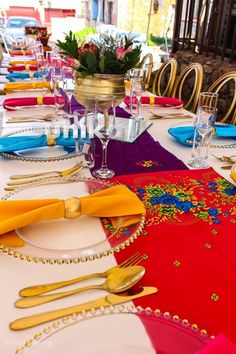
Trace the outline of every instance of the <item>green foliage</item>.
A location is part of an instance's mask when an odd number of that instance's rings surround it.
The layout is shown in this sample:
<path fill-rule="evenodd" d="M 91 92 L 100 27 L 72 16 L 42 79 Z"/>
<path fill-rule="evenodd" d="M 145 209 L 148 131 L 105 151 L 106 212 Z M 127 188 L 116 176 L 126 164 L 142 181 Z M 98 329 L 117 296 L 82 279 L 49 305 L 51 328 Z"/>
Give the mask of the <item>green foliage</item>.
<path fill-rule="evenodd" d="M 61 51 L 60 53 L 64 55 L 68 55 L 68 53 L 70 53 L 70 57 L 75 58 L 77 57 L 78 53 L 77 48 L 78 50 L 78 44 L 74 34 L 70 30 L 69 34 L 65 34 L 65 38 L 64 41 L 57 40 L 56 45 L 58 47 L 62 50 Z"/>
<path fill-rule="evenodd" d="M 94 27 L 87 27 L 79 31 L 74 33 L 76 39 L 78 39 L 80 41 L 84 42 L 89 34 L 95 34 L 96 32 L 96 28 Z"/>
<path fill-rule="evenodd" d="M 151 46 L 159 46 L 165 44 L 165 39 L 164 37 L 156 36 L 152 35 L 154 34 L 149 34 L 148 37 L 148 45 Z M 167 39 L 167 44 L 171 44 L 171 40 L 169 39 Z"/>

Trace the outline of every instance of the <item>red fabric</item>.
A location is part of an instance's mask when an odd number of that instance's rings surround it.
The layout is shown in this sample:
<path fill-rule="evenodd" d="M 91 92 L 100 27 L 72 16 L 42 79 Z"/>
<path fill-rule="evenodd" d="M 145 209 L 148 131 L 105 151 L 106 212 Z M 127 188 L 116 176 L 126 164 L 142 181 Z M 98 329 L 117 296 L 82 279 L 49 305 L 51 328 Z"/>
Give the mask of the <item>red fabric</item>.
<path fill-rule="evenodd" d="M 15 72 L 22 71 L 26 70 L 26 65 L 15 65 L 17 66 L 12 66 L 8 68 L 8 70 L 10 73 Z M 29 71 L 37 71 L 38 69 L 39 68 L 35 65 L 29 65 Z"/>
<path fill-rule="evenodd" d="M 236 354 L 236 346 L 234 346 L 232 342 L 225 336 L 222 334 L 221 334 L 218 336 L 205 347 L 205 348 L 198 352 L 198 354 Z"/>
<path fill-rule="evenodd" d="M 11 107 L 24 106 L 30 106 L 37 105 L 37 97 L 26 97 L 24 98 L 8 98 L 3 101 L 3 107 L 8 110 L 11 110 Z M 55 98 L 53 97 L 43 97 L 43 104 L 46 105 L 54 105 L 55 103 Z M 63 101 L 64 102 L 65 100 L 62 96 L 61 98 Z"/>
<path fill-rule="evenodd" d="M 160 172 L 136 175 L 121 176 L 114 179 L 129 186 L 143 201 L 147 210 L 145 227 L 143 233 L 131 245 L 115 255 L 118 263 L 119 263 L 131 256 L 138 250 L 148 255 L 148 259 L 140 263 L 146 267 L 146 273 L 139 285 L 154 286 L 158 288 L 157 294 L 135 300 L 135 304 L 145 307 L 159 308 L 163 312 L 168 311 L 173 315 L 177 314 L 181 318 L 197 324 L 200 328 L 205 329 L 211 334 L 216 335 L 223 331 L 232 341 L 236 340 L 236 327 L 235 323 L 236 315 L 236 279 L 235 275 L 236 265 L 236 188 L 220 176 L 212 169 L 203 170 Z"/>
<path fill-rule="evenodd" d="M 183 106 L 183 102 L 180 100 L 176 98 L 160 97 L 155 96 L 154 100 L 154 104 L 156 105 L 163 106 L 178 106 L 182 107 Z M 141 103 L 144 104 L 150 104 L 150 96 L 142 96 L 141 99 Z M 128 107 L 130 104 L 130 96 L 126 96 L 124 100 L 124 102 Z M 133 96 L 132 100 L 133 104 L 137 104 L 137 100 L 135 96 Z M 151 103 L 152 105 L 152 100 Z"/>
<path fill-rule="evenodd" d="M 32 55 L 32 52 L 29 50 L 24 51 L 20 50 L 11 50 L 10 53 L 11 56 L 21 56 L 25 55 L 23 56 L 28 56 Z"/>

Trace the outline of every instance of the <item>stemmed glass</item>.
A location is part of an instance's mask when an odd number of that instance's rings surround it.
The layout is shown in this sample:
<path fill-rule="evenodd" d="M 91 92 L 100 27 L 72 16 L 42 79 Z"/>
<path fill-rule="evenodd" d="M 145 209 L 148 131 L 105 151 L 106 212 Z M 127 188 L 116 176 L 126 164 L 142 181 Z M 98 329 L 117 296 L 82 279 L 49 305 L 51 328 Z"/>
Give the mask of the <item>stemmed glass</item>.
<path fill-rule="evenodd" d="M 63 82 L 63 90 L 64 90 L 66 94 L 68 99 L 67 112 L 67 116 L 66 116 L 68 119 L 73 118 L 72 108 L 71 104 L 71 100 L 74 93 L 74 78 L 64 77 Z"/>
<path fill-rule="evenodd" d="M 102 164 L 100 169 L 93 171 L 93 175 L 97 178 L 102 178 L 104 179 L 113 177 L 115 174 L 115 172 L 107 167 L 107 150 L 108 144 L 112 136 L 114 136 L 116 132 L 115 123 L 115 95 L 105 95 L 103 96 L 96 96 L 95 101 L 95 107 L 97 116 L 97 120 L 95 128 L 95 133 L 97 137 L 98 137 L 102 144 Z M 112 110 L 112 114 L 109 115 L 109 111 L 110 107 Z M 104 114 L 100 114 L 101 110 Z"/>
<path fill-rule="evenodd" d="M 61 86 L 63 86 L 63 83 L 59 81 L 55 81 L 54 85 L 53 86 L 53 90 L 55 102 L 55 105 L 57 109 L 57 115 L 61 116 L 65 116 L 65 111 L 64 113 L 63 108 L 65 105 L 65 99 L 62 94 L 62 90 Z"/>
<path fill-rule="evenodd" d="M 138 101 L 138 112 L 140 108 L 140 98 L 141 100 L 140 92 L 140 88 L 142 88 L 142 93 L 144 89 L 144 82 L 146 74 L 146 70 L 144 69 L 134 68 L 130 70 L 129 71 L 128 75 L 131 83 L 130 90 L 130 113 L 133 117 L 133 96 L 135 96 L 135 94 L 134 89 L 135 91 L 134 84 L 136 88 L 136 97 Z M 140 113 L 137 114 L 136 112 L 136 118 L 139 114 Z M 137 84 L 134 83 L 136 82 Z"/>
<path fill-rule="evenodd" d="M 133 78 L 132 83 L 132 89 L 133 93 L 136 97 L 137 101 L 137 109 L 136 113 L 134 117 L 135 119 L 142 120 L 143 118 L 140 114 L 140 112 L 141 98 L 144 91 L 144 82 L 142 77 L 137 77 L 139 78 Z"/>

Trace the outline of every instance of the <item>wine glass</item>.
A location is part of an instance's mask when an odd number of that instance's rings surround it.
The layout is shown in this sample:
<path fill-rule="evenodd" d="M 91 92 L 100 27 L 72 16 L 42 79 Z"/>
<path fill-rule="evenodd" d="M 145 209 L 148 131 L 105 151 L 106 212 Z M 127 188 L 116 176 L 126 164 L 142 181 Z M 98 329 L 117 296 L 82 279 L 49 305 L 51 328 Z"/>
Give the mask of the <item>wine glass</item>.
<path fill-rule="evenodd" d="M 63 109 L 65 105 L 65 97 L 63 97 L 62 92 L 63 83 L 59 81 L 55 81 L 54 85 L 53 86 L 53 90 L 55 102 L 55 105 L 57 109 L 57 115 L 61 116 L 65 116 L 65 113 Z"/>
<path fill-rule="evenodd" d="M 188 165 L 193 168 L 208 168 L 209 166 L 207 161 L 208 157 L 208 153 L 210 145 L 211 145 L 212 133 L 214 131 L 216 116 L 217 109 L 215 107 L 207 106 L 202 106 L 198 108 L 198 111 L 195 124 L 195 132 L 194 137 L 192 154 L 193 160 L 189 161 Z"/>
<path fill-rule="evenodd" d="M 103 96 L 95 96 L 95 107 L 97 118 L 95 129 L 95 133 L 101 142 L 102 146 L 102 164 L 100 169 L 93 171 L 93 176 L 97 178 L 102 178 L 104 179 L 113 177 L 115 174 L 115 172 L 107 167 L 107 150 L 108 144 L 112 136 L 114 136 L 116 132 L 115 123 L 115 95 L 105 95 Z M 110 107 L 112 110 L 112 114 L 109 115 L 109 111 Z M 104 114 L 100 114 L 101 110 Z"/>
<path fill-rule="evenodd" d="M 142 77 L 136 77 L 138 78 L 133 78 L 132 83 L 132 89 L 133 93 L 135 96 L 137 100 L 137 110 L 135 115 L 134 118 L 138 120 L 142 120 L 143 118 L 140 114 L 140 112 L 141 98 L 144 91 L 144 82 Z"/>
<path fill-rule="evenodd" d="M 74 93 L 74 79 L 69 77 L 64 77 L 63 84 L 63 89 L 65 92 L 68 100 L 67 109 L 67 113 L 66 117 L 69 119 L 73 118 L 72 108 L 71 104 L 71 100 Z"/>

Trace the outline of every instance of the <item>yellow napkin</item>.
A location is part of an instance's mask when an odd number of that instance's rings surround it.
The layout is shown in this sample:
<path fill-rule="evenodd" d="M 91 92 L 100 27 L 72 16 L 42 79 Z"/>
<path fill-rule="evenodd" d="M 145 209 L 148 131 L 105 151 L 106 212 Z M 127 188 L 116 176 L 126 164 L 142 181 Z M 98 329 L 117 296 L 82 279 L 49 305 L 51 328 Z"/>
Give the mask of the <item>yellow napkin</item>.
<path fill-rule="evenodd" d="M 232 171 L 230 175 L 231 179 L 235 182 L 236 182 L 236 172 Z"/>
<path fill-rule="evenodd" d="M 14 61 L 10 61 L 8 64 L 9 66 L 22 65 L 37 65 L 37 61 L 33 60 L 18 60 Z"/>
<path fill-rule="evenodd" d="M 35 89 L 50 88 L 50 83 L 48 82 L 25 82 L 27 83 L 21 82 L 15 82 L 13 83 L 8 83 L 4 85 L 4 91 L 7 93 L 12 91 L 13 90 L 24 90 Z"/>
<path fill-rule="evenodd" d="M 98 217 L 109 217 L 114 226 L 116 225 L 116 218 L 122 215 L 122 226 L 127 226 L 140 220 L 140 214 L 145 214 L 145 207 L 135 194 L 126 187 L 122 185 L 117 185 L 81 198 L 72 198 L 67 200 L 53 199 L 29 200 L 0 201 L 0 235 L 3 235 L 7 241 L 7 233 L 8 233 L 17 228 L 23 227 L 30 224 L 42 221 L 63 218 L 74 218 L 83 215 Z M 8 235 L 13 238 L 10 241 L 14 243 L 14 238 L 12 232 Z M 1 244 L 2 242 L 2 236 L 1 237 Z"/>

